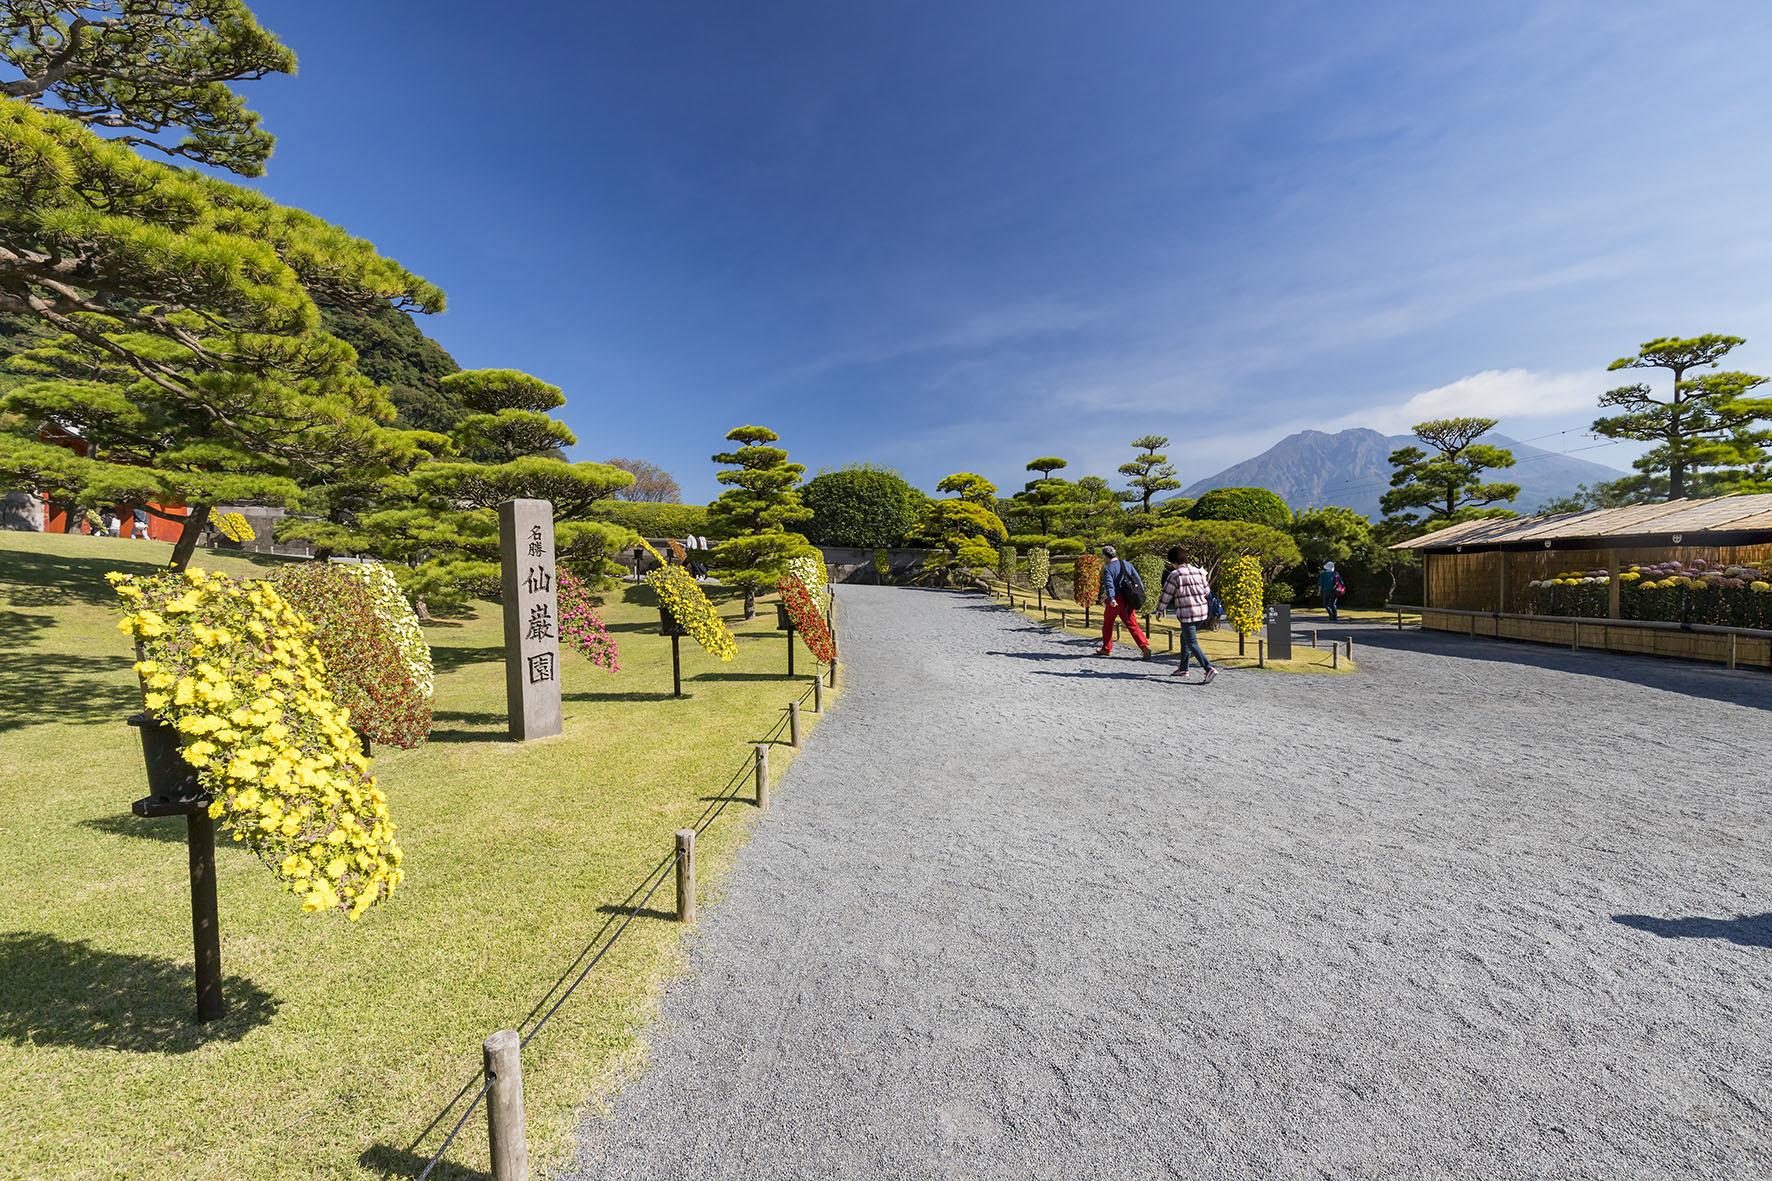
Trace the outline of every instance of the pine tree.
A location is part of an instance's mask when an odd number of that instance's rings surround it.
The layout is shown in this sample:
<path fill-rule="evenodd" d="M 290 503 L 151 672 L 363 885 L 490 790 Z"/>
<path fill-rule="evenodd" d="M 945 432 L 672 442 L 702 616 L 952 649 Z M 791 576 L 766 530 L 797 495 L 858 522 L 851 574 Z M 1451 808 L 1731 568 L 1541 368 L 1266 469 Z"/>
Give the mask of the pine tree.
<path fill-rule="evenodd" d="M 1641 474 L 1616 483 L 1624 490 L 1642 497 L 1678 499 L 1694 494 L 1719 494 L 1752 489 L 1757 483 L 1753 471 L 1765 463 L 1765 447 L 1772 437 L 1759 423 L 1772 414 L 1772 401 L 1747 396 L 1768 379 L 1740 372 L 1720 372 L 1688 380 L 1685 375 L 1693 369 L 1712 367 L 1745 339 L 1721 334 L 1707 334 L 1692 338 L 1659 338 L 1642 344 L 1637 355 L 1616 359 L 1608 369 L 1663 368 L 1673 377 L 1668 397 L 1657 398 L 1649 385 L 1639 382 L 1602 393 L 1599 404 L 1624 411 L 1595 420 L 1593 430 L 1606 436 L 1655 444 L 1632 464 Z"/>
<path fill-rule="evenodd" d="M 1158 435 L 1147 435 L 1132 441 L 1131 445 L 1140 451 L 1134 460 L 1119 467 L 1118 472 L 1129 477 L 1130 487 L 1121 494 L 1121 499 L 1128 503 L 1140 503 L 1142 513 L 1148 516 L 1152 510 L 1151 500 L 1158 492 L 1178 490 L 1181 486 L 1175 470 L 1161 450 L 1169 444 L 1169 438 Z"/>
<path fill-rule="evenodd" d="M 399 567 L 403 587 L 430 608 L 459 609 L 469 596 L 495 597 L 499 586 L 498 504 L 513 498 L 545 499 L 553 505 L 557 559 L 586 581 L 618 572 L 612 557 L 634 539 L 632 530 L 594 517 L 594 507 L 631 483 L 633 475 L 607 464 L 565 461 L 559 453 L 577 442 L 571 430 L 548 413 L 566 402 L 559 388 L 518 370 L 490 369 L 458 372 L 439 382 L 444 394 L 467 411 L 446 442 L 450 458 L 434 459 L 372 488 L 328 488 L 327 520 L 292 520 L 278 536 L 304 539 L 331 551 L 373 555 Z M 340 501 L 358 497 L 363 507 L 338 512 Z"/>
<path fill-rule="evenodd" d="M 1515 460 L 1510 451 L 1475 441 L 1498 425 L 1495 419 L 1468 417 L 1427 421 L 1411 428 L 1428 449 L 1412 446 L 1398 449 L 1389 456 L 1393 469 L 1391 488 L 1381 499 L 1382 510 L 1400 526 L 1444 527 L 1474 515 L 1514 515 L 1499 505 L 1518 496 L 1519 485 L 1485 481 L 1482 474 L 1488 469 L 1513 467 Z"/>
<path fill-rule="evenodd" d="M 437 437 L 392 429 L 393 410 L 382 390 L 356 372 L 350 346 L 321 330 L 316 301 L 437 311 L 443 293 L 334 226 L 230 183 L 143 159 L 124 143 L 103 139 L 71 117 L 0 99 L 0 150 L 9 160 L 0 182 L 0 311 L 34 318 L 47 342 L 13 358 L 9 366 L 23 378 L 0 399 L 0 480 L 85 507 L 140 505 L 184 524 L 172 566 L 186 564 L 212 505 L 219 502 L 294 503 L 303 485 L 337 479 L 341 473 L 393 473 L 426 457 Z M 46 426 L 73 430 L 91 446 L 85 457 L 37 438 Z M 172 502 L 190 506 L 188 515 L 151 508 Z"/>
<path fill-rule="evenodd" d="M 709 523 L 718 541 L 711 554 L 711 565 L 724 583 L 743 590 L 745 619 L 755 617 L 757 591 L 774 585 L 787 571 L 788 560 L 813 548 L 802 534 L 788 532 L 785 526 L 810 519 L 813 511 L 803 506 L 796 489 L 806 468 L 788 461 L 786 450 L 768 445 L 780 440 L 777 432 L 763 426 L 738 426 L 724 436 L 739 447 L 713 455 L 714 462 L 731 466 L 715 477 L 730 488 L 709 506 Z"/>

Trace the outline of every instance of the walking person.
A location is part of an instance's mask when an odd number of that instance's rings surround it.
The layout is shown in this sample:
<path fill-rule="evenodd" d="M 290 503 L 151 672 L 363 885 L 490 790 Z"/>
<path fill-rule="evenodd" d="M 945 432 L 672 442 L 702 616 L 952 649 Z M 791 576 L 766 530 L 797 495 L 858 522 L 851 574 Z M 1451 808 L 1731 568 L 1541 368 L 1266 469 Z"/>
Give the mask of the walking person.
<path fill-rule="evenodd" d="M 1144 605 L 1145 591 L 1141 578 L 1131 563 L 1118 558 L 1115 546 L 1102 546 L 1101 553 L 1106 560 L 1102 573 L 1101 599 L 1103 604 L 1102 644 L 1096 655 L 1111 656 L 1116 622 L 1123 621 L 1146 660 L 1152 659 L 1152 649 L 1137 620 L 1137 610 Z"/>
<path fill-rule="evenodd" d="M 1326 611 L 1331 622 L 1338 622 L 1338 605 L 1340 597 L 1345 594 L 1346 587 L 1336 569 L 1334 561 L 1328 561 L 1318 576 L 1318 586 Z"/>
<path fill-rule="evenodd" d="M 1204 674 L 1201 684 L 1208 684 L 1216 677 L 1216 671 L 1198 643 L 1197 628 L 1209 618 L 1211 594 L 1208 576 L 1203 569 L 1186 561 L 1180 546 L 1170 548 L 1166 555 L 1170 564 L 1158 606 L 1159 617 L 1173 609 L 1181 634 L 1181 658 L 1178 666 L 1171 675 L 1186 678 L 1190 653 L 1199 662 Z"/>
<path fill-rule="evenodd" d="M 149 539 L 149 516 L 147 510 L 141 507 L 133 508 L 132 517 L 133 531 L 132 535 L 134 539 Z"/>

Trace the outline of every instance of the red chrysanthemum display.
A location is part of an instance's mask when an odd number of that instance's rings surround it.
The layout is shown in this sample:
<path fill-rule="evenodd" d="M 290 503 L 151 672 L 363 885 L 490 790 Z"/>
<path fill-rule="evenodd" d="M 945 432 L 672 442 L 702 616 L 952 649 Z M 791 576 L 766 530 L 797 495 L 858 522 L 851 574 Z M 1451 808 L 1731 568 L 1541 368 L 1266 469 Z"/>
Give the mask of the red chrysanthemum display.
<path fill-rule="evenodd" d="M 836 644 L 824 618 L 806 585 L 797 577 L 787 576 L 778 581 L 777 589 L 794 627 L 801 635 L 809 649 L 818 661 L 828 665 L 836 660 Z"/>

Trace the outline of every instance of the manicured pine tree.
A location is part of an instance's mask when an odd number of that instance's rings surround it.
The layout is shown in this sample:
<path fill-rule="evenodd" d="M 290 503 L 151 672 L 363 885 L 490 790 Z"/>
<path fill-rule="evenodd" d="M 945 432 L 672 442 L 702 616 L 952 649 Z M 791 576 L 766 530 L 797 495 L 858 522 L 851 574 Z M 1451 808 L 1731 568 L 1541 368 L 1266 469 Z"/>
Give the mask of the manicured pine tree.
<path fill-rule="evenodd" d="M 995 503 L 996 487 L 989 481 L 974 473 L 961 472 L 949 475 L 937 484 L 937 490 L 953 494 L 947 500 L 931 500 L 925 507 L 918 531 L 933 544 L 934 551 L 924 563 L 925 572 L 949 578 L 960 569 L 990 569 L 997 561 L 997 545 L 1007 539 L 1007 528 L 990 506 Z"/>
<path fill-rule="evenodd" d="M 1680 499 L 1690 495 L 1718 495 L 1758 489 L 1759 481 L 1753 472 L 1766 466 L 1766 447 L 1772 440 L 1762 421 L 1772 417 L 1772 399 L 1749 397 L 1767 378 L 1740 372 L 1719 372 L 1688 380 L 1685 375 L 1693 369 L 1714 367 L 1722 357 L 1744 342 L 1744 337 L 1707 333 L 1696 338 L 1660 338 L 1644 343 L 1637 354 L 1612 361 L 1608 370 L 1658 368 L 1669 370 L 1673 381 L 1666 398 L 1658 398 L 1645 382 L 1622 386 L 1601 394 L 1600 404 L 1623 412 L 1595 420 L 1593 430 L 1608 437 L 1654 444 L 1632 464 L 1640 474 L 1614 483 L 1639 499 Z"/>
<path fill-rule="evenodd" d="M 1418 423 L 1411 429 L 1427 448 L 1408 446 L 1393 452 L 1389 458 L 1394 469 L 1390 488 L 1380 500 L 1384 512 L 1396 522 L 1432 528 L 1442 527 L 1476 515 L 1514 515 L 1500 505 L 1518 495 L 1519 485 L 1484 480 L 1486 470 L 1512 467 L 1515 461 L 1511 451 L 1476 441 L 1497 426 L 1497 419 L 1464 417 Z"/>
<path fill-rule="evenodd" d="M 724 436 L 739 447 L 713 455 L 713 461 L 731 466 L 717 474 L 717 481 L 730 487 L 709 506 L 710 529 L 719 540 L 711 554 L 711 565 L 723 583 L 743 590 L 745 619 L 755 617 L 757 592 L 775 585 L 787 572 L 788 560 L 812 548 L 804 536 L 787 531 L 786 526 L 810 519 L 813 511 L 803 506 L 796 490 L 806 468 L 788 461 L 786 450 L 772 445 L 780 436 L 767 427 L 748 425 L 735 428 Z"/>
<path fill-rule="evenodd" d="M 1166 437 L 1152 434 L 1133 440 L 1131 445 L 1140 452 L 1131 462 L 1122 465 L 1117 469 L 1120 473 L 1129 477 L 1129 486 L 1120 496 L 1127 504 L 1140 503 L 1142 513 L 1148 517 L 1152 510 L 1152 497 L 1161 492 L 1175 490 L 1181 487 L 1174 468 L 1162 451 L 1171 441 Z"/>

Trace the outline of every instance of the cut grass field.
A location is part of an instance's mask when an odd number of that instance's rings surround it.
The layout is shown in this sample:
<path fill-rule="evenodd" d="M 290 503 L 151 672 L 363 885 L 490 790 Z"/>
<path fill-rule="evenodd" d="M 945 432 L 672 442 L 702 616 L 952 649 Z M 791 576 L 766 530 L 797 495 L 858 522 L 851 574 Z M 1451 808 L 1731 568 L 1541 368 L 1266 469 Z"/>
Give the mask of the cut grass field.
<path fill-rule="evenodd" d="M 418 750 L 376 750 L 375 766 L 406 850 L 407 881 L 393 899 L 356 924 L 308 915 L 252 857 L 223 838 L 218 854 L 222 950 L 229 1014 L 218 1023 L 195 1025 L 184 821 L 136 819 L 129 804 L 146 793 L 140 741 L 123 719 L 140 707 L 129 646 L 117 630 L 106 570 L 149 571 L 167 559 L 169 545 L 113 539 L 0 532 L 0 1027 L 0 1104 L 11 1114 L 0 1137 L 0 1175 L 59 1178 L 413 1177 L 441 1134 L 408 1147 L 479 1067 L 483 1038 L 521 1023 L 622 908 L 636 882 L 670 853 L 673 830 L 690 827 L 806 685 L 815 662 L 802 646 L 791 682 L 771 603 L 747 624 L 736 601 L 719 602 L 739 638 L 739 658 L 724 666 L 683 640 L 686 699 L 672 700 L 670 651 L 647 590 L 613 592 L 604 613 L 621 649 L 621 672 L 612 675 L 564 652 L 565 734 L 519 747 L 505 739 L 501 620 L 495 607 L 427 628 L 438 671 L 435 732 Z M 566 1151 L 574 1112 L 644 1060 L 641 1032 L 681 954 L 669 883 L 523 1053 L 531 1150 L 544 1164 Z M 697 869 L 705 905 L 756 815 L 742 798 L 697 841 Z M 435 1178 L 479 1177 L 486 1166 L 484 1116 L 476 1113 Z M 194 564 L 231 573 L 263 573 L 276 559 L 201 553 Z M 791 753 L 779 745 L 771 767 L 778 775 Z"/>
<path fill-rule="evenodd" d="M 1064 633 L 1100 639 L 1101 606 L 1090 609 L 1090 626 L 1084 626 L 1084 608 L 1072 600 L 1044 598 L 1044 612 L 1031 595 L 1018 588 L 1014 595 L 1015 609 Z M 1348 675 L 1358 671 L 1358 663 L 1343 652 L 1339 657 L 1332 653 L 1326 636 L 1321 647 L 1313 650 L 1307 641 L 1294 638 L 1293 659 L 1281 661 L 1267 660 L 1261 667 L 1266 671 L 1336 675 Z M 1216 667 L 1255 669 L 1258 665 L 1257 633 L 1249 636 L 1240 651 L 1236 632 L 1224 629 L 1215 631 L 1200 629 L 1196 633 L 1203 651 Z M 1148 633 L 1158 660 L 1170 659 L 1179 662 L 1179 637 L 1173 619 L 1152 619 Z M 1008 601 L 1001 587 L 993 589 L 993 597 Z M 1130 636 L 1122 630 L 1120 643 L 1130 643 Z M 1171 634 L 1178 649 L 1170 651 Z M 1145 627 L 1145 616 L 1140 612 L 1140 626 Z"/>

